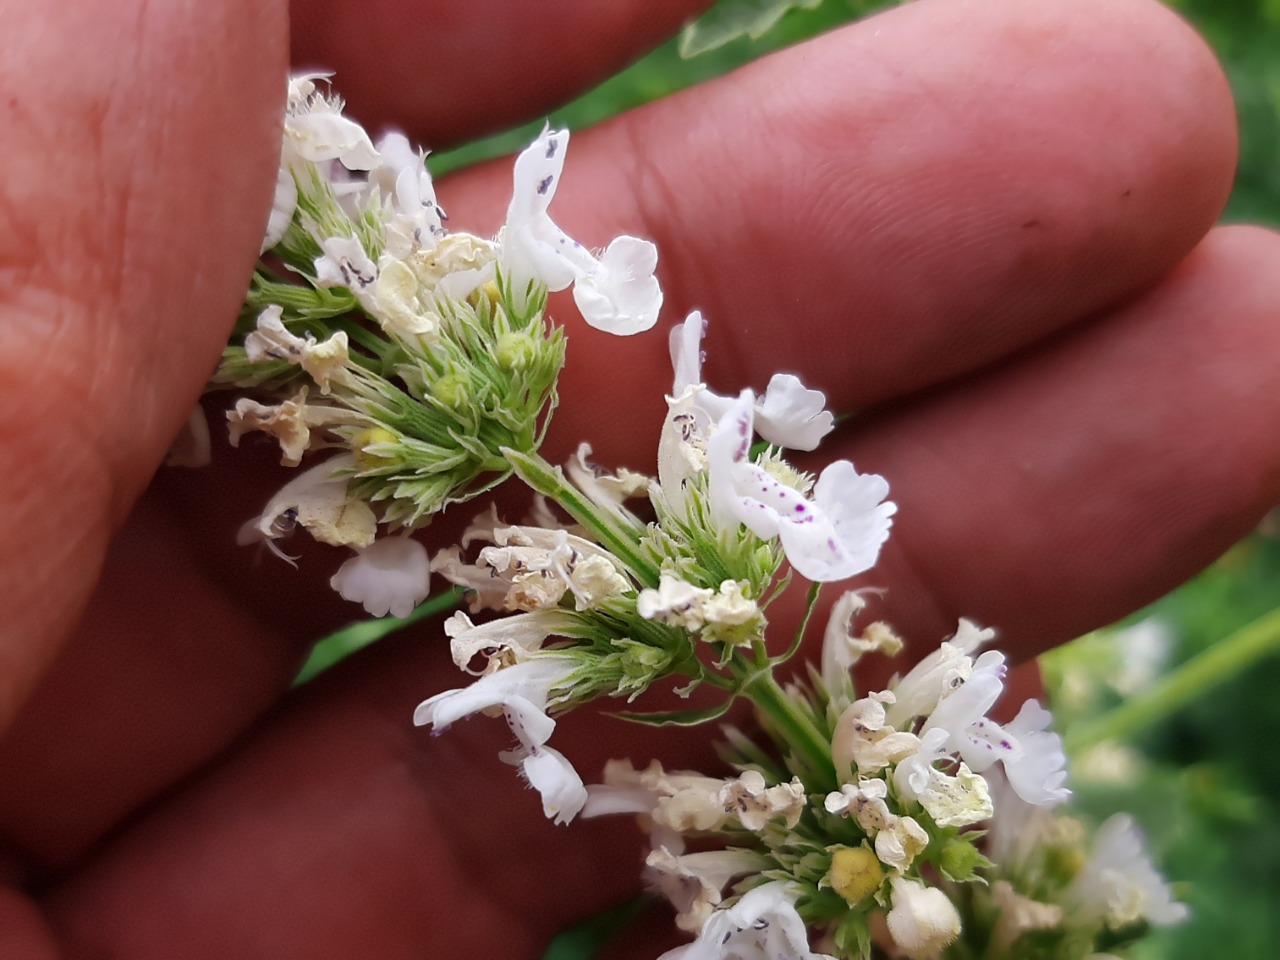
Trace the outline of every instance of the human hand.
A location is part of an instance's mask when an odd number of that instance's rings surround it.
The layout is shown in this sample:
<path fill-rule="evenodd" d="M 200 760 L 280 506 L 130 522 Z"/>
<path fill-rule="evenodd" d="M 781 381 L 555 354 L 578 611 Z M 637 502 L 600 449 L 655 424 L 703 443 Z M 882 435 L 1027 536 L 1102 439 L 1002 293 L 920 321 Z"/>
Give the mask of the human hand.
<path fill-rule="evenodd" d="M 414 703 L 457 680 L 436 637 L 415 632 L 383 643 L 292 695 L 287 686 L 307 642 L 345 618 L 316 573 L 258 564 L 232 544 L 235 526 L 266 500 L 265 465 L 223 455 L 211 471 L 162 475 L 119 536 L 83 625 L 63 647 L 97 576 L 102 550 L 157 464 L 223 343 L 255 256 L 274 178 L 285 65 L 282 9 L 227 3 L 212 9 L 83 12 L 48 34 L 49 12 L 12 11 L 3 65 L 10 127 L 3 282 L 9 403 L 5 406 L 6 592 L 4 719 L 14 718 L 0 753 L 0 824 L 15 890 L 0 898 L 1 955 L 112 953 L 127 957 L 534 955 L 557 928 L 623 898 L 637 877 L 640 845 L 626 822 L 552 827 L 493 755 L 507 732 L 477 720 L 435 739 L 408 724 Z M 1259 405 L 1276 395 L 1275 237 L 1257 230 L 1209 231 L 1229 188 L 1235 152 L 1231 105 L 1213 60 L 1183 26 L 1152 3 L 933 2 L 898 10 L 576 137 L 555 216 L 587 243 L 624 231 L 657 240 L 670 320 L 698 305 L 710 316 L 708 382 L 727 391 L 793 369 L 827 392 L 832 408 L 866 411 L 822 450 L 887 476 L 902 512 L 872 582 L 890 589 L 878 614 L 929 647 L 964 614 L 1002 629 L 1003 645 L 1027 654 L 1113 618 L 1177 583 L 1239 537 L 1276 498 L 1280 445 Z M 294 10 L 299 57 L 334 67 L 356 118 L 412 123 L 414 137 L 434 146 L 543 109 L 675 24 L 693 4 L 556 6 L 554 13 L 496 1 L 408 16 L 395 4 Z M 584 328 L 561 306 L 573 340 L 551 459 L 587 437 L 603 463 L 649 464 L 669 378 L 664 336 L 616 340 Z M 501 222 L 509 165 L 471 170 L 439 186 L 454 221 L 482 233 Z M 568 717 L 556 741 L 588 775 L 609 754 L 693 754 L 698 743 L 599 737 L 586 717 Z M 136 42 L 139 56 L 116 60 L 112 36 Z M 564 60 L 547 51 L 574 31 Z"/>

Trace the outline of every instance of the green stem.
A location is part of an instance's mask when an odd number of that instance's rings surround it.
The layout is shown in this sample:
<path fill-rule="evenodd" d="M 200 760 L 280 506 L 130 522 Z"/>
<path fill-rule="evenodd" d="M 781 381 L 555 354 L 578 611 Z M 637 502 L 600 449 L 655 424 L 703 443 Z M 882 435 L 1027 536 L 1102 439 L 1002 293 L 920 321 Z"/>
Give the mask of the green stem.
<path fill-rule="evenodd" d="M 791 645 L 785 653 L 771 662 L 776 666 L 786 662 L 798 652 L 802 645 L 805 634 L 820 593 L 821 584 L 817 582 L 812 582 L 807 593 L 806 608 Z"/>
<path fill-rule="evenodd" d="M 735 666 L 735 672 L 743 682 L 742 691 L 754 704 L 780 738 L 810 767 L 817 781 L 815 785 L 822 791 L 835 789 L 836 781 L 829 739 L 798 706 L 774 678 L 771 672 L 742 664 Z"/>
<path fill-rule="evenodd" d="M 561 470 L 551 465 L 537 453 L 503 449 L 503 454 L 519 477 L 536 491 L 553 500 L 596 537 L 599 542 L 631 569 L 643 586 L 656 588 L 659 581 L 659 570 L 640 550 L 635 532 L 601 511 L 565 479 Z"/>
<path fill-rule="evenodd" d="M 1128 738 L 1166 718 L 1178 710 L 1199 700 L 1210 689 L 1236 676 L 1262 658 L 1280 652 L 1280 608 L 1277 608 L 1225 638 L 1160 678 L 1149 687 L 1091 723 L 1082 724 L 1064 737 L 1068 751 L 1077 752 L 1107 740 Z"/>

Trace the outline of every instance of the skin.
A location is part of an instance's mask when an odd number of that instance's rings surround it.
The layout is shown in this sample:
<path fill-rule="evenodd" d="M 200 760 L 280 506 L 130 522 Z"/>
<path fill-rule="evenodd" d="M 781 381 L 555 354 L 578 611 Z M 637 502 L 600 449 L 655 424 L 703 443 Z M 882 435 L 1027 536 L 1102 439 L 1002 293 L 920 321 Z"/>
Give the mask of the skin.
<path fill-rule="evenodd" d="M 626 819 L 553 828 L 495 753 L 509 746 L 504 724 L 477 719 L 434 738 L 408 723 L 415 703 L 458 682 L 435 625 L 378 644 L 295 693 L 287 687 L 310 641 L 353 616 L 326 588 L 333 555 L 308 549 L 298 572 L 233 546 L 234 531 L 284 480 L 267 447 L 216 454 L 206 471 L 156 470 L 224 343 L 257 253 L 274 183 L 290 14 L 280 3 L 2 3 L 0 205 L 1 542 L 0 597 L 0 957 L 536 957 L 556 929 L 626 897 L 637 883 L 640 837 Z M 757 63 L 737 74 L 575 135 L 553 214 L 570 234 L 593 246 L 627 231 L 659 243 L 665 326 L 698 306 L 709 316 L 707 380 L 723 393 L 791 369 L 826 392 L 834 409 L 862 411 L 821 452 L 888 476 L 901 513 L 880 564 L 865 581 L 889 588 L 877 607 L 923 654 L 967 615 L 1001 630 L 1001 646 L 1023 658 L 1138 607 L 1206 565 L 1280 498 L 1279 239 L 1261 228 L 1214 228 L 1231 183 L 1237 147 L 1230 93 L 1212 55 L 1181 21 L 1147 0 L 923 0 Z M 298 65 L 333 67 L 357 119 L 401 124 L 415 139 L 438 147 L 547 110 L 658 42 L 699 3 L 338 2 L 299 0 L 291 42 Z M 553 460 L 589 437 L 601 462 L 648 467 L 670 372 L 662 333 L 621 341 L 584 328 L 564 299 L 553 308 L 571 329 L 571 359 L 549 448 Z M 590 780 L 609 754 L 702 764 L 705 745 L 573 715 L 555 741 Z M 483 234 L 500 225 L 511 171 L 505 162 L 468 171 L 438 186 L 455 223 Z M 650 958 L 672 940 L 658 914 L 612 955 Z M 435 547 L 471 515 L 466 510 L 423 535 Z"/>

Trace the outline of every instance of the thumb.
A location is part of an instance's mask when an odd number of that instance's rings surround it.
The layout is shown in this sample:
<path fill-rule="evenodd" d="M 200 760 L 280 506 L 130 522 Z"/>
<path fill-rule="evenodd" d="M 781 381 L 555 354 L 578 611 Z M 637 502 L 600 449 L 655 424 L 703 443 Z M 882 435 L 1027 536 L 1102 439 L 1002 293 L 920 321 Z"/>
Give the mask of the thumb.
<path fill-rule="evenodd" d="M 257 253 L 274 185 L 287 58 L 287 8 L 284 2 L 148 3 L 143 0 L 61 0 L 40 5 L 0 0 L 0 127 L 6 149 L 0 153 L 0 463 L 0 595 L 6 598 L 0 625 L 0 730 L 6 726 L 75 623 L 94 584 L 108 540 L 146 483 L 191 409 L 233 322 Z"/>

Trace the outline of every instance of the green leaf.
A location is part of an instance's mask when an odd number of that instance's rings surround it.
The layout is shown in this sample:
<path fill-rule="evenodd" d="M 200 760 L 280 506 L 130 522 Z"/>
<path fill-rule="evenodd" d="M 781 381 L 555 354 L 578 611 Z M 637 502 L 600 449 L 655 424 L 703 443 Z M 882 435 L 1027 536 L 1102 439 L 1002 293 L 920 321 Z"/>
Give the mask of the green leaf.
<path fill-rule="evenodd" d="M 387 617 L 355 622 L 318 641 L 293 682 L 294 686 L 301 685 L 336 663 L 360 649 L 424 618 L 447 611 L 458 605 L 463 595 L 461 588 L 454 588 L 425 601 L 404 618 Z"/>
<path fill-rule="evenodd" d="M 793 8 L 816 9 L 823 0 L 720 0 L 701 17 L 685 27 L 679 38 L 679 52 L 681 57 L 687 59 L 720 47 L 742 36 L 758 39 L 774 27 L 785 14 Z"/>
<path fill-rule="evenodd" d="M 637 917 L 649 903 L 651 898 L 642 896 L 600 913 L 564 930 L 552 940 L 541 960 L 587 960 L 597 954 L 604 945 Z"/>

